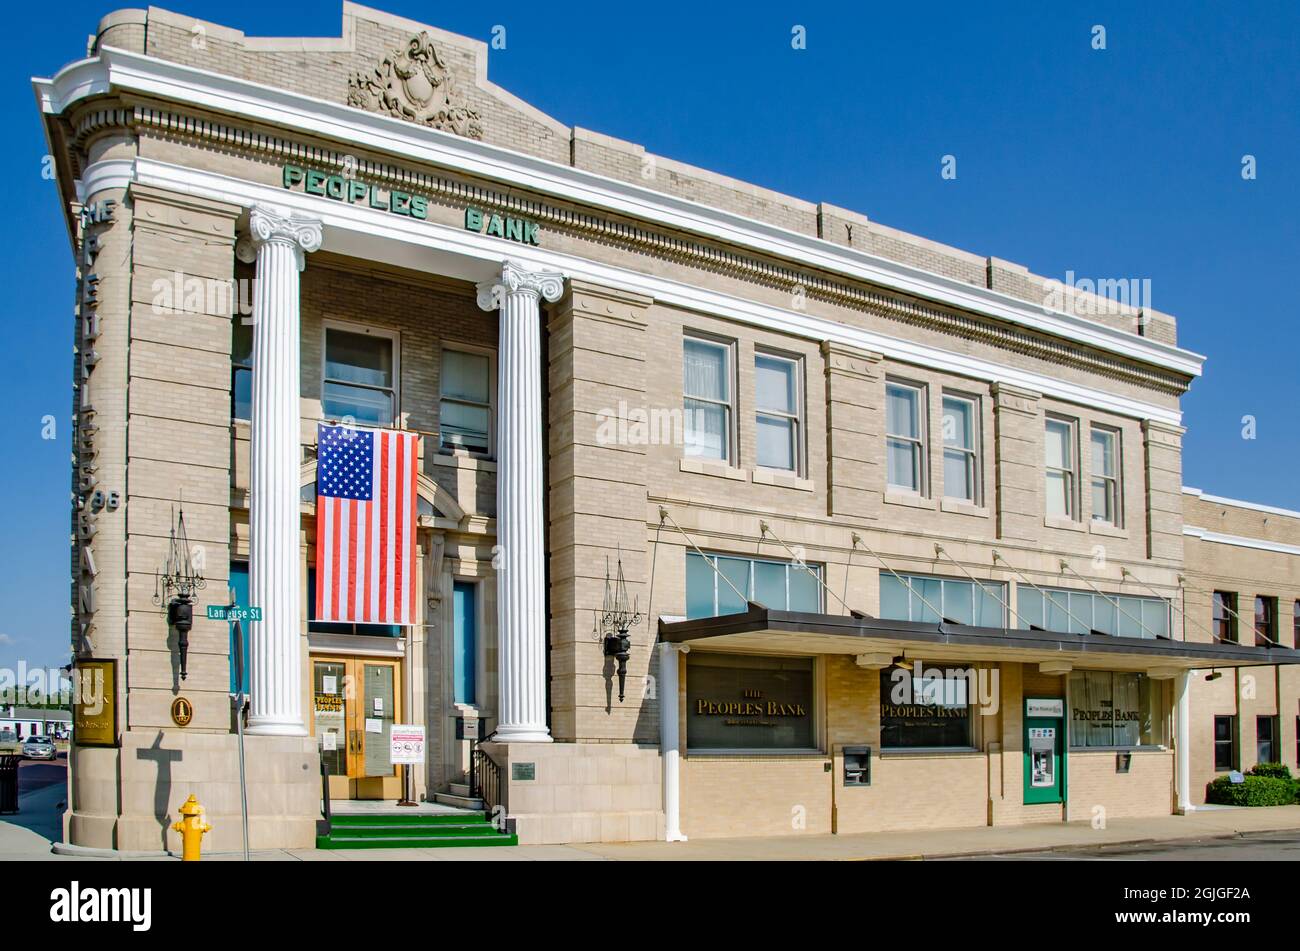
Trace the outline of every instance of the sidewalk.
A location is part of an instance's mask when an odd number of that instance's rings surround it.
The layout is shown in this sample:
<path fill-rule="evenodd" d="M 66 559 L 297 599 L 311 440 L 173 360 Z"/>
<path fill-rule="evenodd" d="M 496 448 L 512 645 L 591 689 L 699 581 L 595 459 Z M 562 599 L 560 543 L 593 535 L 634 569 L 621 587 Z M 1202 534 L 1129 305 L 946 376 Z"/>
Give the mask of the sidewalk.
<path fill-rule="evenodd" d="M 1106 845 L 1165 842 L 1231 836 L 1245 833 L 1300 829 L 1300 805 L 1262 808 L 1211 807 L 1186 816 L 1112 820 L 1104 830 L 1081 823 L 844 835 L 797 835 L 775 838 L 733 839 L 697 839 L 682 843 L 652 842 L 533 846 L 494 849 L 280 850 L 253 853 L 257 861 L 603 861 L 691 861 L 824 860 L 841 861 L 899 859 L 908 860 L 1001 853 L 1095 848 Z M 167 856 L 85 856 L 52 854 L 50 838 L 58 832 L 49 826 L 46 810 L 52 813 L 57 796 L 45 803 L 46 789 L 23 797 L 24 813 L 16 817 L 0 817 L 0 861 L 18 859 L 175 860 Z M 238 853 L 205 854 L 204 861 L 238 861 L 243 857 Z"/>

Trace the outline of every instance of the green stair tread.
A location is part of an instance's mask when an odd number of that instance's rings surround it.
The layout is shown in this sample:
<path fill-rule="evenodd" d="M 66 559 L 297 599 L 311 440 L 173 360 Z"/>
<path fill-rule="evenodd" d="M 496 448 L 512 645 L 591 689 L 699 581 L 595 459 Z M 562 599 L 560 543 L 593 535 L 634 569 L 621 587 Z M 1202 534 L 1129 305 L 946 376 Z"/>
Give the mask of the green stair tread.
<path fill-rule="evenodd" d="M 399 837 L 403 836 L 420 837 L 482 835 L 498 835 L 498 830 L 487 824 L 479 825 L 461 825 L 409 826 L 405 825 L 383 826 L 334 827 L 331 834 L 337 838 L 355 838 L 391 836 Z"/>
<path fill-rule="evenodd" d="M 359 826 L 411 824 L 419 825 L 436 824 L 448 824 L 457 825 L 482 823 L 486 824 L 487 820 L 481 812 L 469 811 L 462 813 L 426 814 L 414 814 L 396 813 L 392 814 L 344 815 L 332 815 L 330 824 L 335 827 L 355 827 Z"/>
<path fill-rule="evenodd" d="M 434 836 L 428 837 L 402 836 L 340 839 L 332 836 L 317 836 L 316 847 L 320 849 L 406 848 L 475 847 L 518 846 L 517 836 L 513 834 L 498 833 L 490 836 Z"/>

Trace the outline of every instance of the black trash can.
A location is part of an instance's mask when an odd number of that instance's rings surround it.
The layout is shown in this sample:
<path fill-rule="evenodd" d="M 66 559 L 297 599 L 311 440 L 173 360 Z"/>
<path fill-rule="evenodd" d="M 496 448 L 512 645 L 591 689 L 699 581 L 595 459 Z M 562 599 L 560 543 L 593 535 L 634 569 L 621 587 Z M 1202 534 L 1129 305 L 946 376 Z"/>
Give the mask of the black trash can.
<path fill-rule="evenodd" d="M 9 813 L 15 813 L 19 812 L 18 797 L 18 768 L 22 757 L 12 754 L 0 754 L 0 814 Z"/>

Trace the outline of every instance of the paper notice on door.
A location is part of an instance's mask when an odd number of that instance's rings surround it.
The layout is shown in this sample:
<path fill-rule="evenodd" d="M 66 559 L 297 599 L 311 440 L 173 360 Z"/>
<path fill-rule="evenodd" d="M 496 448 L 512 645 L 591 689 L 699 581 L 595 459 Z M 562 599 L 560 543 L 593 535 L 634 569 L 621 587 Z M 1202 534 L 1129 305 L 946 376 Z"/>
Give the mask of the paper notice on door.
<path fill-rule="evenodd" d="M 322 693 L 329 695 L 333 695 L 337 694 L 337 675 L 322 675 Z"/>
<path fill-rule="evenodd" d="M 333 751 L 337 750 L 337 733 L 330 731 L 321 735 L 322 745 L 322 751 Z"/>
<path fill-rule="evenodd" d="M 373 708 L 375 714 L 382 714 L 384 709 L 384 702 L 382 697 L 375 697 L 373 700 Z"/>
<path fill-rule="evenodd" d="M 366 718 L 365 723 L 365 732 L 368 733 L 382 734 L 383 731 L 382 720 L 375 718 Z"/>

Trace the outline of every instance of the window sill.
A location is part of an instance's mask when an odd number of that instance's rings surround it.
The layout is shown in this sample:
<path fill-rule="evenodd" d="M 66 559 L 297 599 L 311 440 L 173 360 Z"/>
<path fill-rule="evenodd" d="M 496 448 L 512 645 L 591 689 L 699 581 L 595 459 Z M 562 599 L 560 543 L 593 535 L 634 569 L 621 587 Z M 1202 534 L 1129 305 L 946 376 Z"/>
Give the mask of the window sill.
<path fill-rule="evenodd" d="M 497 462 L 485 457 L 466 454 L 457 454 L 437 453 L 427 457 L 430 465 L 489 472 L 497 471 Z"/>
<path fill-rule="evenodd" d="M 765 759 L 812 760 L 825 760 L 829 758 L 828 754 L 819 750 L 795 748 L 791 749 L 774 749 L 768 750 L 760 749 L 727 748 L 721 749 L 686 750 L 686 758 L 697 760 L 730 760 L 739 757 L 757 757 Z"/>
<path fill-rule="evenodd" d="M 902 758 L 949 757 L 983 755 L 978 748 L 972 747 L 950 748 L 945 747 L 935 748 L 895 749 L 881 750 L 879 754 L 881 759 Z"/>
<path fill-rule="evenodd" d="M 1044 516 L 1044 523 L 1045 527 L 1082 533 L 1087 532 L 1087 527 L 1082 523 L 1070 518 L 1064 518 L 1052 516 Z"/>
<path fill-rule="evenodd" d="M 752 471 L 752 480 L 754 484 L 774 486 L 808 492 L 815 492 L 815 483 L 810 480 L 801 478 L 793 473 L 786 471 L 757 468 Z"/>
<path fill-rule="evenodd" d="M 1088 524 L 1088 531 L 1092 534 L 1110 537 L 1127 539 L 1129 535 L 1126 529 L 1114 525 L 1110 523 L 1094 520 L 1090 520 Z"/>
<path fill-rule="evenodd" d="M 944 497 L 940 503 L 940 511 L 947 513 L 986 518 L 990 517 L 990 511 L 987 507 L 976 505 L 968 501 Z"/>
<path fill-rule="evenodd" d="M 694 458 L 681 458 L 680 463 L 680 471 L 743 482 L 750 481 L 746 470 L 735 468 L 723 462 L 715 460 L 705 460 Z"/>
<path fill-rule="evenodd" d="M 884 498 L 884 503 L 922 509 L 935 510 L 937 506 L 934 499 L 923 496 L 917 493 L 887 489 Z"/>

